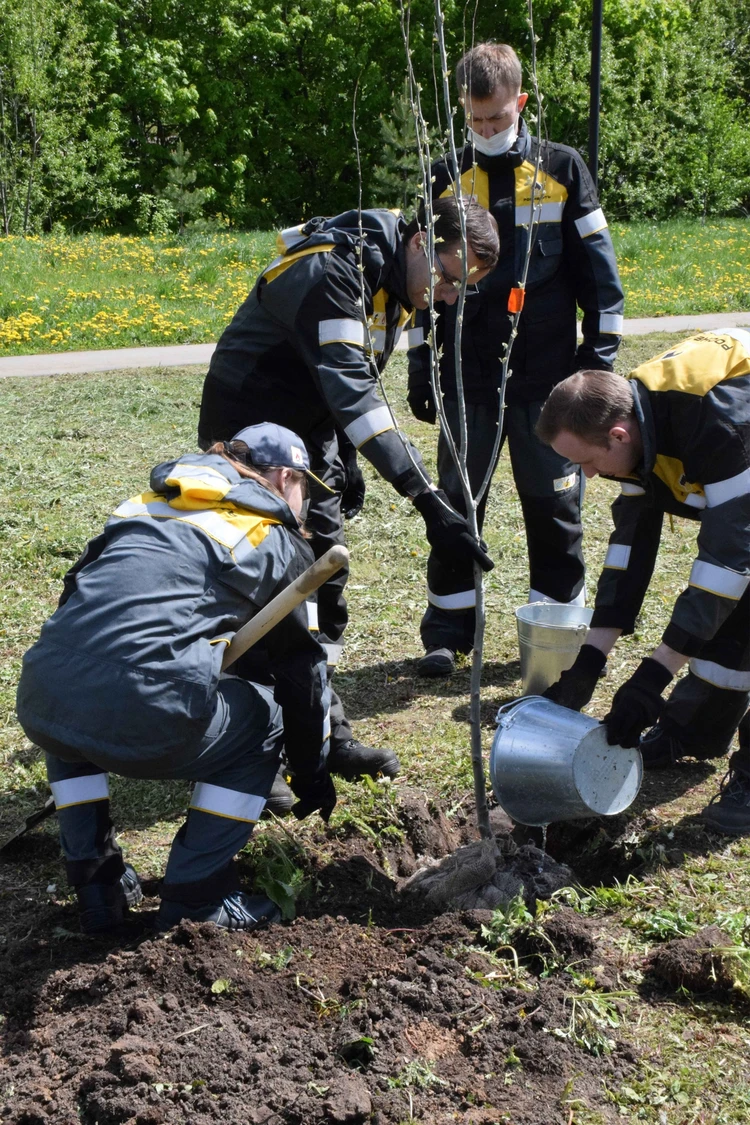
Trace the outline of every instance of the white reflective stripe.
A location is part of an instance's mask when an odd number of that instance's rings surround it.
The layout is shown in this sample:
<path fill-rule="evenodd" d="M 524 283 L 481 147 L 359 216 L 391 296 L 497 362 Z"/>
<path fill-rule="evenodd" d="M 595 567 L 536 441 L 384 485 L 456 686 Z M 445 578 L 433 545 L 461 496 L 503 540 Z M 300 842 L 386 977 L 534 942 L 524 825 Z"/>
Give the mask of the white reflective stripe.
<path fill-rule="evenodd" d="M 694 560 L 688 584 L 709 592 L 735 600 L 739 600 L 742 596 L 750 583 L 750 576 L 740 574 L 730 569 L 712 564 L 701 560 Z"/>
<path fill-rule="evenodd" d="M 750 691 L 750 671 L 744 671 L 727 668 L 711 661 L 692 658 L 689 662 L 689 670 L 699 678 L 721 688 L 739 691 Z"/>
<path fill-rule="evenodd" d="M 620 544 L 611 544 L 608 548 L 603 566 L 607 568 L 624 570 L 628 567 L 632 546 Z"/>
<path fill-rule="evenodd" d="M 586 238 L 603 229 L 607 228 L 608 224 L 603 212 L 601 208 L 596 210 L 575 220 L 575 225 L 581 238 Z"/>
<path fill-rule="evenodd" d="M 684 501 L 684 505 L 698 509 L 704 509 L 707 505 L 707 497 L 699 493 L 691 493 L 686 494 Z"/>
<path fill-rule="evenodd" d="M 305 602 L 307 614 L 308 626 L 309 631 L 319 631 L 318 616 L 318 607 L 316 602 L 309 600 Z"/>
<path fill-rule="evenodd" d="M 733 327 L 734 328 L 720 329 L 719 328 L 712 330 L 715 334 L 726 335 L 734 339 L 743 344 L 750 354 L 750 330 L 746 329 Z"/>
<path fill-rule="evenodd" d="M 174 478 L 183 477 L 188 477 L 207 480 L 214 486 L 219 482 L 230 485 L 230 483 L 226 477 L 216 469 L 210 466 L 202 465 L 195 465 L 178 462 L 174 467 L 168 478 L 166 478 L 167 482 Z"/>
<path fill-rule="evenodd" d="M 423 327 L 417 327 L 407 330 L 407 343 L 409 349 L 418 347 L 425 343 L 425 333 Z"/>
<path fill-rule="evenodd" d="M 537 222 L 562 222 L 564 202 L 547 202 L 533 208 L 533 220 L 531 220 L 531 209 L 529 205 L 515 206 L 515 226 L 528 226 L 530 221 Z"/>
<path fill-rule="evenodd" d="M 354 446 L 358 449 L 367 441 L 375 435 L 394 428 L 390 412 L 387 406 L 382 405 L 364 414 L 345 427 L 345 432 Z"/>
<path fill-rule="evenodd" d="M 622 335 L 624 324 L 623 314 L 599 313 L 599 332 L 602 334 L 613 334 Z"/>
<path fill-rule="evenodd" d="M 195 786 L 189 808 L 230 819 L 252 823 L 258 820 L 265 804 L 265 798 L 257 795 L 244 793 L 204 782 L 198 782 Z"/>
<path fill-rule="evenodd" d="M 320 321 L 318 326 L 319 344 L 323 345 L 342 342 L 364 347 L 365 341 L 365 328 L 363 323 L 353 319 L 341 318 Z"/>
<path fill-rule="evenodd" d="M 428 602 L 437 608 L 452 610 L 470 609 L 475 607 L 476 603 L 476 593 L 474 589 L 463 591 L 457 593 L 446 595 L 437 595 L 428 588 Z"/>
<path fill-rule="evenodd" d="M 285 229 L 278 233 L 278 238 L 288 250 L 305 240 L 306 236 L 301 233 L 301 225 Z"/>
<path fill-rule="evenodd" d="M 386 333 L 384 329 L 370 329 L 370 338 L 372 345 L 373 351 L 379 353 L 384 350 L 386 341 Z"/>
<path fill-rule="evenodd" d="M 538 602 L 543 602 L 547 604 L 581 606 L 585 606 L 586 602 L 586 590 L 584 586 L 577 596 L 568 602 L 561 602 L 533 589 L 529 589 L 528 604 L 532 604 Z"/>
<path fill-rule="evenodd" d="M 327 665 L 336 666 L 343 653 L 344 645 L 342 644 L 326 643 L 322 646 L 325 648 L 327 656 Z"/>
<path fill-rule="evenodd" d="M 324 720 L 323 727 L 323 742 L 330 738 L 331 733 L 331 729 L 330 708 L 329 708 L 326 713 Z"/>
<path fill-rule="evenodd" d="M 638 496 L 645 495 L 645 489 L 639 485 L 633 484 L 626 482 L 621 482 L 621 493 L 625 496 Z"/>
<path fill-rule="evenodd" d="M 393 348 L 396 348 L 400 340 L 404 330 L 400 324 L 396 329 L 394 335 Z"/>
<path fill-rule="evenodd" d="M 91 774 L 49 783 L 51 788 L 57 810 L 76 805 L 109 799 L 108 775 L 104 773 Z"/>
<path fill-rule="evenodd" d="M 223 544 L 231 548 L 239 544 L 246 535 L 246 529 L 240 528 L 230 523 L 212 510 L 182 511 L 172 508 L 165 502 L 157 501 L 146 504 L 126 501 L 117 508 L 113 515 L 125 518 L 142 515 L 146 515 L 153 518 L 170 518 L 196 526 Z"/>
<path fill-rule="evenodd" d="M 750 469 L 746 469 L 734 476 L 711 484 L 704 484 L 707 507 L 715 507 L 739 496 L 750 493 Z"/>

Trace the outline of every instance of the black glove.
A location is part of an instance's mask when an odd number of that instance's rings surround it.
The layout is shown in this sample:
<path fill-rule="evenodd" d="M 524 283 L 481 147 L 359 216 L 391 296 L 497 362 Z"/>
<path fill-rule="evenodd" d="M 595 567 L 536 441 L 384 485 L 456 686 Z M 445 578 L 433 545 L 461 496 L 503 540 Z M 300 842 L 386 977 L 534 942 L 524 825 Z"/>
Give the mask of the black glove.
<path fill-rule="evenodd" d="M 433 425 L 436 420 L 437 412 L 431 383 L 426 383 L 418 386 L 410 387 L 407 398 L 409 407 L 414 417 L 418 420 Z"/>
<path fill-rule="evenodd" d="M 291 811 L 298 820 L 302 820 L 318 810 L 324 823 L 328 822 L 337 802 L 336 790 L 331 777 L 326 770 L 313 775 L 294 775 L 291 780 L 290 786 L 298 800 L 292 807 Z"/>
<path fill-rule="evenodd" d="M 561 673 L 560 678 L 542 693 L 544 698 L 568 708 L 578 711 L 590 702 L 600 675 L 606 663 L 606 655 L 593 645 L 583 644 L 573 665 Z"/>
<path fill-rule="evenodd" d="M 346 473 L 347 477 L 346 484 L 341 496 L 341 506 L 343 515 L 346 520 L 350 520 L 360 513 L 364 505 L 366 490 L 365 480 L 361 470 L 358 465 L 355 453 L 351 459 L 346 462 Z"/>
<path fill-rule="evenodd" d="M 637 746 L 642 732 L 656 723 L 665 704 L 661 694 L 674 676 L 663 664 L 651 658 L 644 658 L 633 675 L 616 692 L 609 712 L 602 721 L 605 726 L 608 744 L 631 748 Z"/>
<path fill-rule="evenodd" d="M 486 573 L 494 568 L 494 563 L 487 553 L 486 544 L 476 541 L 466 520 L 451 507 L 445 493 L 441 490 L 429 490 L 416 496 L 413 501 L 415 507 L 423 517 L 428 541 L 445 566 L 453 569 L 458 562 L 476 562 Z"/>

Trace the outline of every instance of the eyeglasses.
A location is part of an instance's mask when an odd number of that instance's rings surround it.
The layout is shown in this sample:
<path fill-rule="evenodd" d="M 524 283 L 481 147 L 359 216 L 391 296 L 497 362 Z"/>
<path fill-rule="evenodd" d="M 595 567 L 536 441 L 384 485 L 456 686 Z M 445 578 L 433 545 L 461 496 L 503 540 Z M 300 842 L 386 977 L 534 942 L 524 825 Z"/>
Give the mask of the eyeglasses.
<path fill-rule="evenodd" d="M 434 257 L 439 269 L 441 276 L 441 284 L 449 285 L 457 289 L 460 289 L 462 282 L 462 278 L 455 278 L 449 274 L 436 250 L 434 252 Z"/>

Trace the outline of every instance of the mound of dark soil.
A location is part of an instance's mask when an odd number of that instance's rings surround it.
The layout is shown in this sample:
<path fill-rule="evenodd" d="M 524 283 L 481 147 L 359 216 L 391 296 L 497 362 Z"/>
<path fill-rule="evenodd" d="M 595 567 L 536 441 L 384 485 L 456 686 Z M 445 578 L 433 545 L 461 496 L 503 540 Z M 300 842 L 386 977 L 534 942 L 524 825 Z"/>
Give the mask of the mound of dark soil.
<path fill-rule="evenodd" d="M 732 990 L 734 982 L 731 956 L 721 952 L 732 945 L 732 941 L 718 926 L 710 926 L 686 938 L 673 939 L 652 951 L 646 964 L 653 974 L 674 988 L 683 987 L 693 992 L 704 993 L 713 991 L 725 993 Z"/>
<path fill-rule="evenodd" d="M 77 963 L 55 972 L 49 933 L 15 948 L 5 981 L 3 1008 L 7 1016 L 3 1088 L 14 1094 L 0 1109 L 3 1121 L 17 1125 L 149 1125 L 221 1122 L 225 1125 L 310 1125 L 321 1123 L 396 1125 L 406 1120 L 473 1125 L 555 1125 L 569 1120 L 560 1100 L 570 1078 L 577 1096 L 599 1112 L 601 1122 L 616 1122 L 616 1113 L 605 1103 L 602 1078 L 615 1083 L 628 1069 L 633 1055 L 622 1044 L 609 1058 L 597 1059 L 549 1032 L 568 1025 L 569 978 L 541 980 L 532 991 L 493 986 L 492 963 L 474 946 L 476 919 L 445 914 L 420 928 L 389 930 L 326 917 L 306 919 L 256 935 L 230 935 L 210 925 L 184 924 L 168 935 L 144 940 L 136 949 L 101 951 L 101 963 Z"/>

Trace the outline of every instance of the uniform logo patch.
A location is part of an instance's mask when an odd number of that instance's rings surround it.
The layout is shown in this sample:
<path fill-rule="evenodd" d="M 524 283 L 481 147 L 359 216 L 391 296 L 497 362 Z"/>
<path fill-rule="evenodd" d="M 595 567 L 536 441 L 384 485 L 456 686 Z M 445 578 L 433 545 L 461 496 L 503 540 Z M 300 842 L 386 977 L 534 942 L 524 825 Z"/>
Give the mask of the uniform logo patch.
<path fill-rule="evenodd" d="M 555 492 L 561 492 L 566 491 L 574 487 L 578 480 L 578 475 L 574 473 L 564 477 L 558 478 L 553 481 L 553 485 Z"/>
<path fill-rule="evenodd" d="M 297 447 L 293 445 L 290 447 L 291 451 L 291 457 L 294 464 L 304 466 L 304 453 Z"/>

